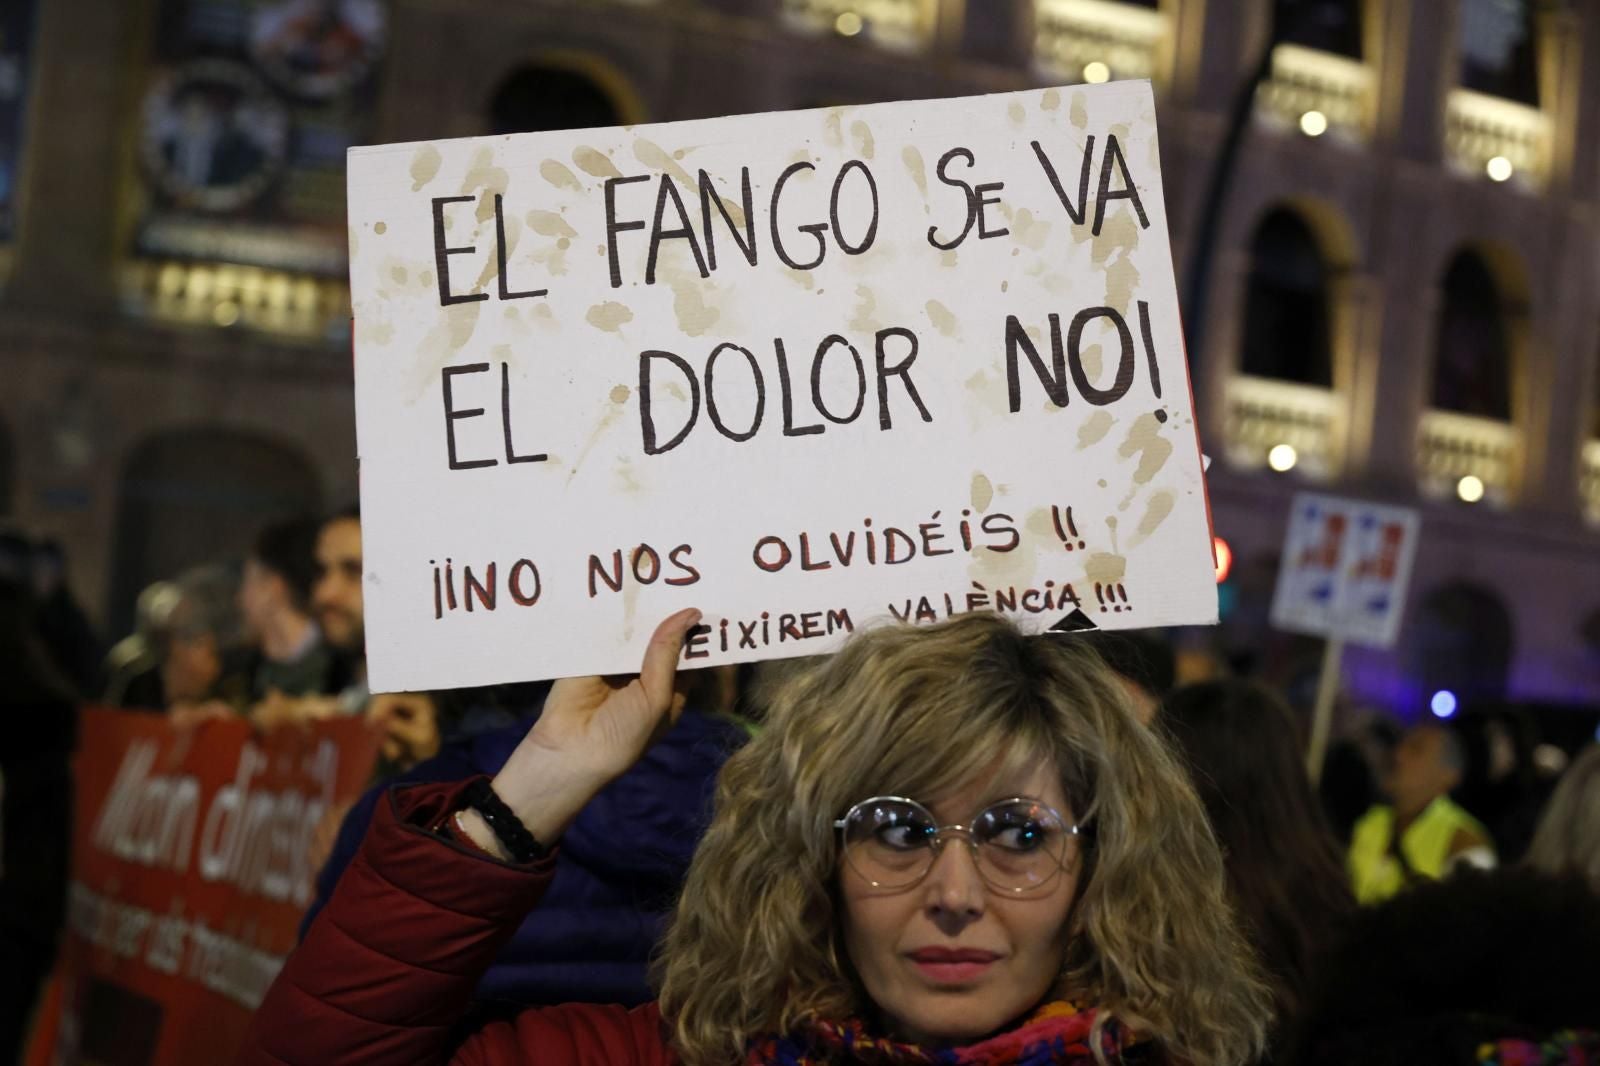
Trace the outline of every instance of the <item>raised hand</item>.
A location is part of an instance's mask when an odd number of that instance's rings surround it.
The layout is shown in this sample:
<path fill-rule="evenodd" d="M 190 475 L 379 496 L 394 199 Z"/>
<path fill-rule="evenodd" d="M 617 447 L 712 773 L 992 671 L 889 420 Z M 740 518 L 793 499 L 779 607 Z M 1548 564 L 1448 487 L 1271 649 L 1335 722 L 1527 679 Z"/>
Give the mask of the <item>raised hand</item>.
<path fill-rule="evenodd" d="M 687 609 L 665 619 L 652 634 L 639 675 L 567 678 L 555 681 L 540 717 L 521 747 L 535 747 L 559 756 L 574 769 L 583 768 L 593 776 L 608 781 L 624 773 L 676 719 L 684 702 L 673 694 L 677 660 L 685 634 L 701 617 L 699 610 Z"/>
<path fill-rule="evenodd" d="M 595 793 L 629 769 L 658 737 L 671 727 L 683 709 L 683 700 L 674 694 L 675 669 L 685 635 L 701 618 L 699 610 L 687 609 L 669 617 L 657 627 L 646 650 L 640 674 L 608 678 L 595 676 L 557 680 L 547 699 L 541 716 L 492 783 L 496 791 L 541 843 L 551 844 Z M 487 827 L 472 833 L 474 839 L 486 844 Z"/>

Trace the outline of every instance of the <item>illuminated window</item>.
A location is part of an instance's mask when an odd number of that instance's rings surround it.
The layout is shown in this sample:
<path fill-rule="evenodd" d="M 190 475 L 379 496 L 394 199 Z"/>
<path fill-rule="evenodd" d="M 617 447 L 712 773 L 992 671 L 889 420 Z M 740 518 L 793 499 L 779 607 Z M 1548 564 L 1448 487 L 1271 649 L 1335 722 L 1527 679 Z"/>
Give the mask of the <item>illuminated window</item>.
<path fill-rule="evenodd" d="M 1167 17 L 1155 2 L 1120 2 L 1116 0 L 1034 0 L 1035 63 L 1043 76 L 1063 82 L 1095 84 L 1109 80 L 1158 77 L 1157 58 L 1161 42 L 1169 30 Z"/>
<path fill-rule="evenodd" d="M 911 52 L 922 50 L 932 42 L 938 12 L 936 0 L 782 0 L 784 21 L 791 27 L 801 32 L 832 35 L 840 39 L 869 41 L 888 50 Z"/>

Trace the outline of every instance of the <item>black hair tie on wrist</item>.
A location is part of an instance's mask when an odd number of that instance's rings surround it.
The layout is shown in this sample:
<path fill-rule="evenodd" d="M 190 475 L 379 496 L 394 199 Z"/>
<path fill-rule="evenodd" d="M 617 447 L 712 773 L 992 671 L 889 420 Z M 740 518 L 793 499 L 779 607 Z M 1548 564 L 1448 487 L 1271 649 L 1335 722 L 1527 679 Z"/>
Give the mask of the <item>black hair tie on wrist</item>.
<path fill-rule="evenodd" d="M 539 843 L 534 836 L 495 792 L 488 778 L 479 778 L 469 784 L 463 795 L 467 805 L 479 813 L 516 863 L 527 864 L 544 858 L 550 850 Z"/>

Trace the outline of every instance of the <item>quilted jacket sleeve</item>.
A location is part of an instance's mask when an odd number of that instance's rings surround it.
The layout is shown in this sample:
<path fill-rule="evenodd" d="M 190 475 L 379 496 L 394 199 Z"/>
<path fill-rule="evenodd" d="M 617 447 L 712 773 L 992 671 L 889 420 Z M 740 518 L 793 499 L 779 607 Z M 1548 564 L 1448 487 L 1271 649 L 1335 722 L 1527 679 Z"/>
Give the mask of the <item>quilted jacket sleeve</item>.
<path fill-rule="evenodd" d="M 456 1063 L 466 1066 L 601 1066 L 664 1066 L 671 1061 L 663 1046 L 659 1017 L 653 1006 L 636 1010 L 580 1005 L 525 1012 L 513 1022 L 494 1024 L 462 1041 L 458 1025 L 471 1005 L 476 981 L 539 898 L 553 875 L 554 857 L 523 867 L 501 864 L 442 839 L 428 830 L 456 807 L 468 781 L 395 790 L 384 797 L 360 851 L 298 949 L 290 957 L 258 1011 L 239 1061 L 242 1066 L 320 1066 L 331 1063 L 361 1063 L 373 1066 Z"/>

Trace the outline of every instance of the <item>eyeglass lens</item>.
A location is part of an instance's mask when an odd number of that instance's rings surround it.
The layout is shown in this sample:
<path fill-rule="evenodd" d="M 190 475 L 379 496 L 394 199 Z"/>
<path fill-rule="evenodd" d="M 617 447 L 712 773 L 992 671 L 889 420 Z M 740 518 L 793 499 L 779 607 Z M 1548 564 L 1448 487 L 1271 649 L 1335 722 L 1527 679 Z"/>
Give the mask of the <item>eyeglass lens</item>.
<path fill-rule="evenodd" d="M 1072 835 L 1048 807 L 1021 799 L 995 805 L 979 814 L 968 831 L 979 871 L 993 887 L 1021 893 L 1041 887 L 1068 864 Z M 854 807 L 844 826 L 845 861 L 872 885 L 884 888 L 908 887 L 924 878 L 934 863 L 941 831 L 930 813 L 918 804 L 898 799 L 876 799 Z"/>

